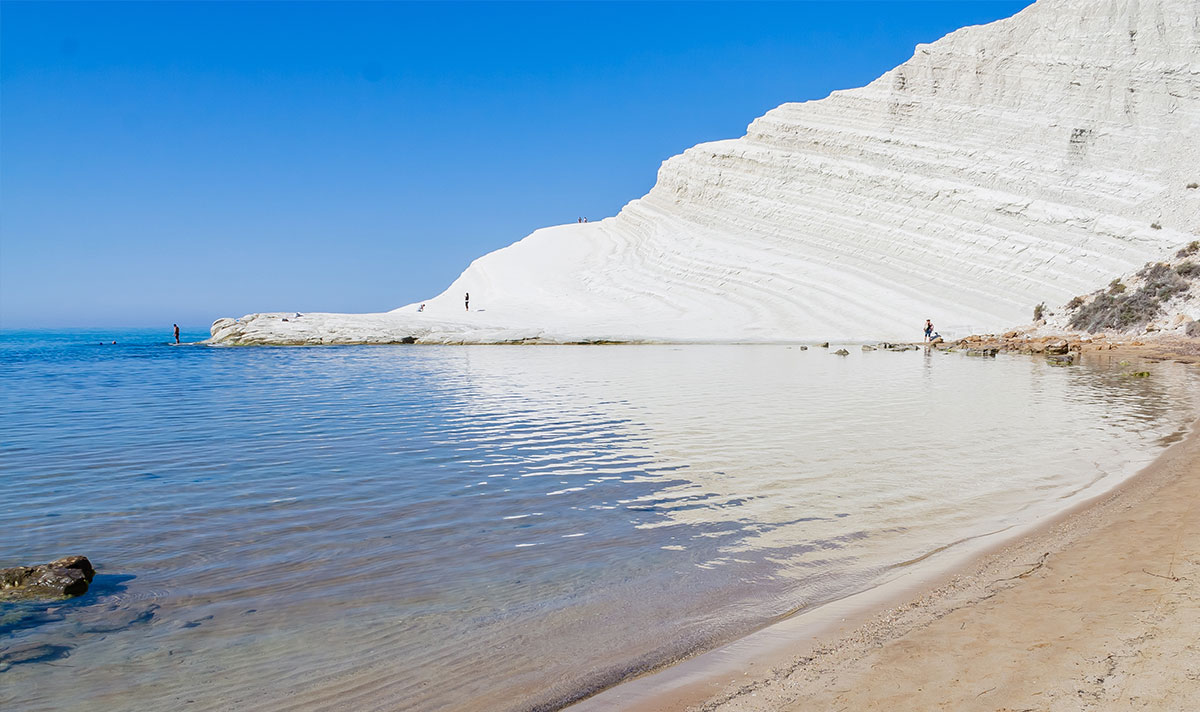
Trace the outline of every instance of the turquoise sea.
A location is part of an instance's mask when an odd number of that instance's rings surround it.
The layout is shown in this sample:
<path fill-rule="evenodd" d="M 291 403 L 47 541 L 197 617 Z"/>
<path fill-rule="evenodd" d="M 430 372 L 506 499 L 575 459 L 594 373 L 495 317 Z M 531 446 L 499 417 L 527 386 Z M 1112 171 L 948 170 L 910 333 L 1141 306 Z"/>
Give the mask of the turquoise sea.
<path fill-rule="evenodd" d="M 552 710 L 629 676 L 748 633 L 787 615 L 884 583 L 916 559 L 931 564 L 1010 534 L 1124 479 L 1181 436 L 1200 412 L 1197 368 L 1172 362 L 1143 366 L 1150 378 L 1128 376 L 1133 368 L 1100 355 L 1066 368 L 1029 357 L 851 350 L 849 357 L 791 346 L 453 346 L 230 348 L 167 344 L 169 331 L 0 332 L 0 567 L 41 562 L 69 554 L 87 554 L 100 570 L 90 592 L 75 600 L 46 604 L 0 603 L 0 710 Z"/>

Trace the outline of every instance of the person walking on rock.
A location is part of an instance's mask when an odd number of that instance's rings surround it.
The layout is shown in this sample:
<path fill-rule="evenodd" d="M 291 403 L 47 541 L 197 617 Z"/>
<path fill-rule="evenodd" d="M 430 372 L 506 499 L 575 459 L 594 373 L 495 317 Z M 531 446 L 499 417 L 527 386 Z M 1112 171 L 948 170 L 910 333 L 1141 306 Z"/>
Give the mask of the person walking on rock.
<path fill-rule="evenodd" d="M 465 293 L 464 300 L 465 311 L 469 311 L 469 293 Z"/>
<path fill-rule="evenodd" d="M 931 320 L 927 319 L 924 330 L 925 341 L 930 341 L 934 330 Z"/>

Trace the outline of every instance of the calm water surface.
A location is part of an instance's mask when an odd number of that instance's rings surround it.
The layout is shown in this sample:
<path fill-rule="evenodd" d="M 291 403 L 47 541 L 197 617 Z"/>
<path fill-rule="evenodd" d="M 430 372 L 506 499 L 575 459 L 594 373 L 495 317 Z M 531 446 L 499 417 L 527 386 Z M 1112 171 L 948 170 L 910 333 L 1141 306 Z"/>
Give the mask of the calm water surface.
<path fill-rule="evenodd" d="M 769 346 L 215 348 L 167 345 L 151 334 L 78 334 L 4 332 L 0 340 L 0 567 L 86 553 L 100 573 L 85 597 L 51 606 L 0 604 L 0 708 L 16 710 L 549 709 L 636 671 L 743 634 L 787 614 L 887 581 L 899 566 L 951 544 L 959 552 L 985 534 L 1010 531 L 1114 484 L 1149 461 L 1197 417 L 1200 390 L 1193 366 L 1150 364 L 1151 378 L 1131 378 L 1127 368 L 1104 358 L 1062 369 L 1025 357 L 972 358 L 956 354 L 859 352 L 841 359 L 825 350 Z"/>

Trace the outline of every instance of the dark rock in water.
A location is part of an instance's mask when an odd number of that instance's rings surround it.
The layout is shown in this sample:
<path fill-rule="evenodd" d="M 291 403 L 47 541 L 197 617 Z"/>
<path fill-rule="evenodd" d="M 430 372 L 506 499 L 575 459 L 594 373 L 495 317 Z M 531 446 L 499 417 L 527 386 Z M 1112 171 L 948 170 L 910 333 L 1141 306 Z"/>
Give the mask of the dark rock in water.
<path fill-rule="evenodd" d="M 404 336 L 400 341 L 401 344 L 416 344 L 416 338 L 412 336 Z"/>
<path fill-rule="evenodd" d="M 875 347 L 868 345 L 865 344 L 861 346 L 862 351 L 867 352 L 876 350 Z"/>
<path fill-rule="evenodd" d="M 1049 354 L 1046 356 L 1047 362 L 1051 365 L 1063 366 L 1068 365 L 1072 365 L 1075 361 L 1075 354 L 1071 353 L 1066 354 Z"/>
<path fill-rule="evenodd" d="M 802 351 L 808 349 L 808 347 L 804 345 L 799 345 L 797 348 Z"/>
<path fill-rule="evenodd" d="M 835 355 L 846 356 L 850 354 L 847 350 L 843 348 L 844 349 L 838 349 L 837 351 L 833 352 Z"/>
<path fill-rule="evenodd" d="M 819 347 L 824 348 L 828 348 L 829 346 L 829 342 L 824 342 L 816 345 Z"/>
<path fill-rule="evenodd" d="M 995 357 L 1000 349 L 992 347 L 988 347 L 986 348 L 970 348 L 965 351 L 965 355 L 972 356 Z"/>
<path fill-rule="evenodd" d="M 44 565 L 48 567 L 57 567 L 80 570 L 84 575 L 89 584 L 94 579 L 95 571 L 90 561 L 87 557 L 79 555 L 75 555 L 62 558 Z"/>
<path fill-rule="evenodd" d="M 86 592 L 95 572 L 89 560 L 82 556 L 70 556 L 43 565 L 15 567 L 0 570 L 0 600 L 49 597 L 65 597 L 81 595 Z"/>

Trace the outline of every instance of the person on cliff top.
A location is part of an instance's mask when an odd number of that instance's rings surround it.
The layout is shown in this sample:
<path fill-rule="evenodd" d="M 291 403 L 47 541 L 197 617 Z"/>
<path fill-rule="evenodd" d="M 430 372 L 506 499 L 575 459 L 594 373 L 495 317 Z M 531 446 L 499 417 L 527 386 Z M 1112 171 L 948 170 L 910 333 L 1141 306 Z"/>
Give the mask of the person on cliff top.
<path fill-rule="evenodd" d="M 176 345 L 180 343 L 180 330 L 177 324 L 173 324 L 174 329 L 173 332 Z"/>
<path fill-rule="evenodd" d="M 464 300 L 465 311 L 469 311 L 469 292 L 465 293 Z"/>
<path fill-rule="evenodd" d="M 925 324 L 924 333 L 925 341 L 930 341 L 934 330 L 931 320 L 927 319 Z"/>

